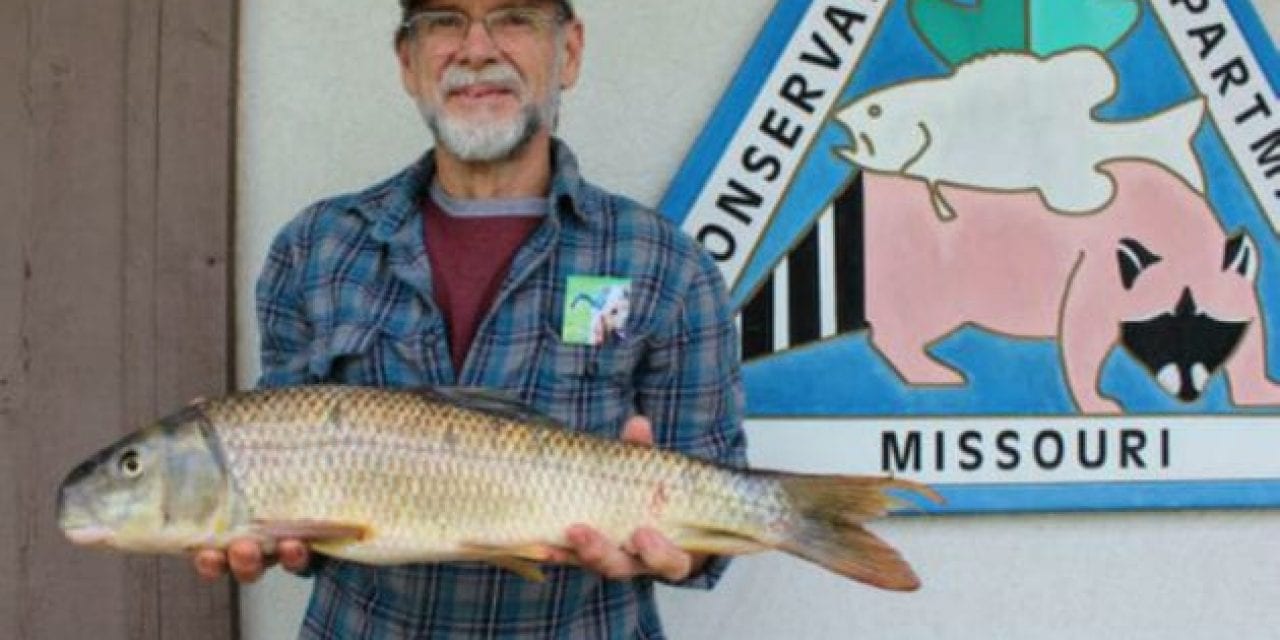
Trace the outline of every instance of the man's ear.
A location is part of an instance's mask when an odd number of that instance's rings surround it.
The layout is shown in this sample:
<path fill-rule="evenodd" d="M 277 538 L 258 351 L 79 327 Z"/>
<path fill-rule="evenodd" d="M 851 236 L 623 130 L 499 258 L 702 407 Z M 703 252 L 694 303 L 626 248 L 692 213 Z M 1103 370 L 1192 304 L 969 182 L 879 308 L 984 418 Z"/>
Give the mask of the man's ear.
<path fill-rule="evenodd" d="M 413 45 L 411 39 L 405 38 L 396 43 L 395 48 L 403 89 L 411 96 L 416 98 L 419 94 L 418 78 L 414 68 Z"/>
<path fill-rule="evenodd" d="M 585 29 L 581 20 L 575 18 L 565 26 L 563 65 L 560 74 L 560 82 L 562 90 L 570 89 L 576 85 L 582 66 L 583 52 L 585 44 Z"/>

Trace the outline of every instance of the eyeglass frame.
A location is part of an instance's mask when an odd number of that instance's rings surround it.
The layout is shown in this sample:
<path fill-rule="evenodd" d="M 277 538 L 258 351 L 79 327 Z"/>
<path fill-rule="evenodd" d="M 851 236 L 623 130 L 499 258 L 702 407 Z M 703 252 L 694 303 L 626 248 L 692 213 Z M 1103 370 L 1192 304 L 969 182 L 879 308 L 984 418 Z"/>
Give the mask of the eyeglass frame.
<path fill-rule="evenodd" d="M 489 23 L 491 16 L 502 12 L 525 8 L 545 16 L 543 12 L 531 6 L 516 6 L 512 7 L 501 7 L 490 10 L 478 18 L 464 11 L 457 9 L 427 9 L 416 12 L 401 22 L 397 31 L 396 43 L 404 42 L 414 36 L 417 24 L 423 16 L 447 14 L 460 16 L 465 19 L 466 23 L 463 29 L 463 41 L 477 20 L 483 25 L 487 36 L 496 43 L 498 42 Z M 556 6 L 545 25 L 551 27 L 558 27 L 570 22 L 575 19 L 574 13 L 566 8 L 565 2 L 557 2 Z"/>

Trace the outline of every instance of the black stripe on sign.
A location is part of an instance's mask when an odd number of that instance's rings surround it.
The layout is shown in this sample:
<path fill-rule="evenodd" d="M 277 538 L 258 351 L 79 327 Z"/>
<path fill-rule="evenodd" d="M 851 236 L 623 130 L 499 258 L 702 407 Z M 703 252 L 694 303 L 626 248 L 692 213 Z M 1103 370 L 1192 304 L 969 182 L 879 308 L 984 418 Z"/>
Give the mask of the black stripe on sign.
<path fill-rule="evenodd" d="M 846 190 L 838 195 L 834 203 L 834 240 L 836 291 L 837 329 L 841 333 L 863 330 L 868 326 L 865 309 L 865 244 L 863 175 L 860 171 L 849 184 Z"/>
<path fill-rule="evenodd" d="M 818 233 L 816 224 L 788 257 L 789 265 L 789 295 L 788 306 L 790 330 L 790 345 L 794 347 L 817 341 L 821 338 L 819 251 Z"/>
<path fill-rule="evenodd" d="M 772 353 L 774 341 L 773 309 L 774 303 L 773 277 L 769 276 L 765 281 L 753 298 L 744 306 L 741 313 L 742 331 L 742 356 L 745 361 Z"/>

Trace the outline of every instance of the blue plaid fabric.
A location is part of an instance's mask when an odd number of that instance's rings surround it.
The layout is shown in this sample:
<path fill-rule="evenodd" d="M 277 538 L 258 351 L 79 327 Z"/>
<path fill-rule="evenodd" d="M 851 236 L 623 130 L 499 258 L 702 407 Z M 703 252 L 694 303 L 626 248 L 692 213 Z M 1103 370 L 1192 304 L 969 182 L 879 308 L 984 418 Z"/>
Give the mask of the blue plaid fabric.
<path fill-rule="evenodd" d="M 318 202 L 291 221 L 274 241 L 257 289 L 264 387 L 327 382 L 402 387 L 457 384 L 507 390 L 575 429 L 616 437 L 626 418 L 637 413 L 652 418 L 657 445 L 731 465 L 745 464 L 738 344 L 731 310 L 718 269 L 702 249 L 658 215 L 582 180 L 572 153 L 558 140 L 554 145 L 554 174 L 548 219 L 518 252 L 490 314 L 483 320 L 461 372 L 451 365 L 445 323 L 434 301 L 419 205 L 435 171 L 431 154 L 398 175 L 363 192 Z M 611 581 L 575 567 L 544 567 L 549 580 L 538 585 L 500 569 L 472 562 L 378 568 L 321 558 L 313 569 L 315 583 L 301 638 L 663 638 L 651 580 Z M 630 278 L 632 310 L 625 339 L 591 347 L 561 340 L 567 278 L 577 275 Z M 727 564 L 718 557 L 684 585 L 709 589 Z"/>

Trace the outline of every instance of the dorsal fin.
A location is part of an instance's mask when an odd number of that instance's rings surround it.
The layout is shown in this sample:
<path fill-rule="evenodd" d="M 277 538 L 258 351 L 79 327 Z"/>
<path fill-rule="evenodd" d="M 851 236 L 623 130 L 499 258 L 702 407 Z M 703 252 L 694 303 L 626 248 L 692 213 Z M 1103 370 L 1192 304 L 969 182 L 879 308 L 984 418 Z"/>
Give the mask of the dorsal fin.
<path fill-rule="evenodd" d="M 552 427 L 562 427 L 561 423 L 519 399 L 515 392 L 476 387 L 425 387 L 414 390 L 420 395 L 432 401 L 447 402 L 469 409 L 483 412 L 493 415 L 530 424 Z"/>

